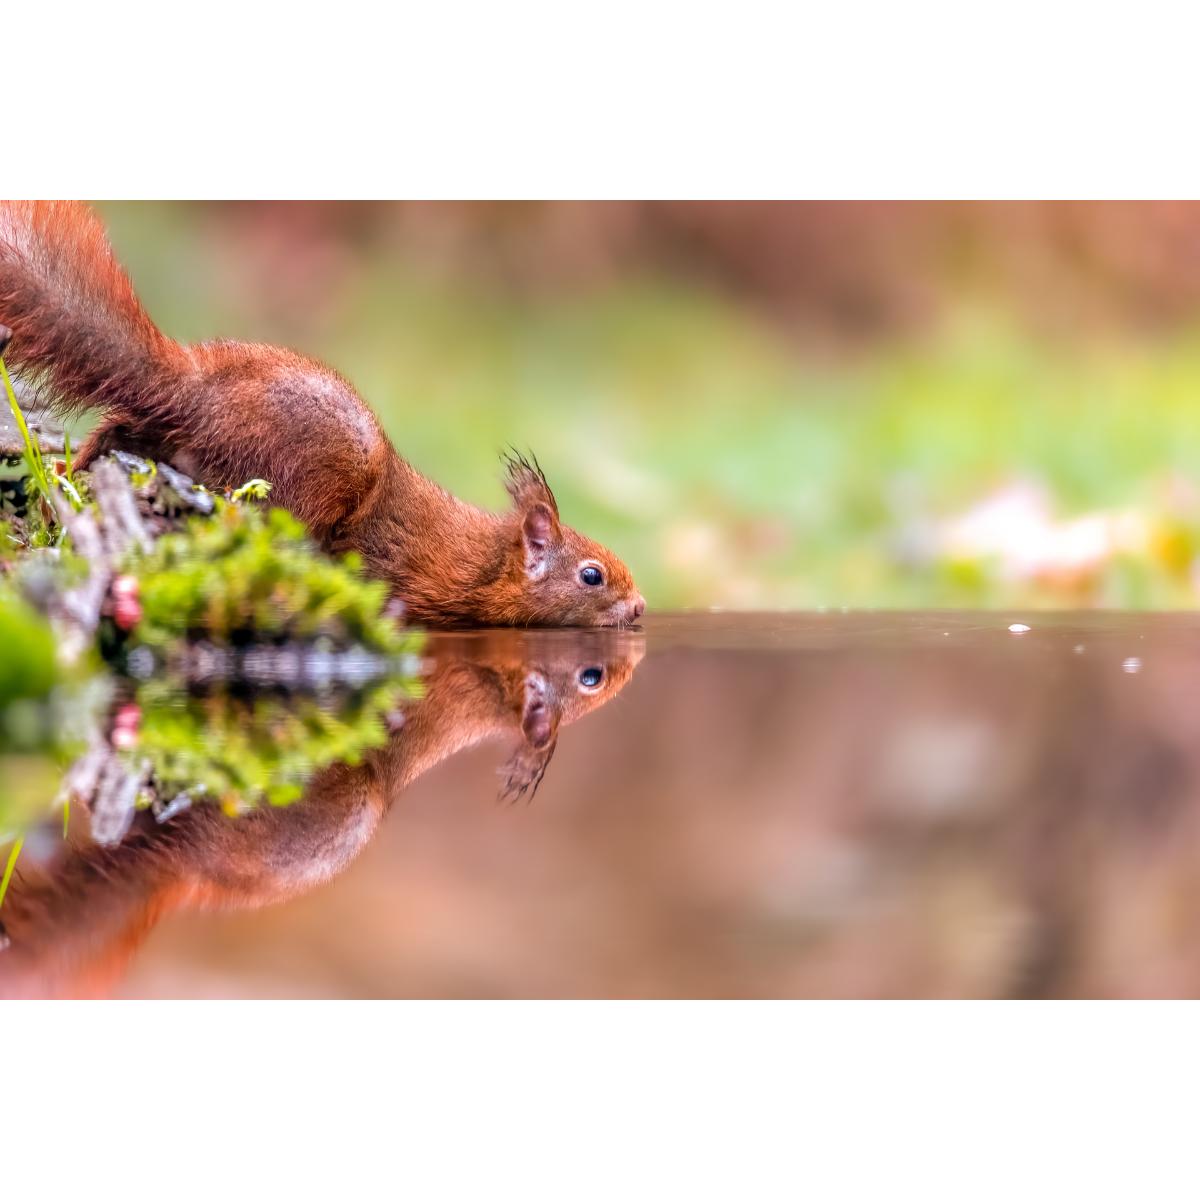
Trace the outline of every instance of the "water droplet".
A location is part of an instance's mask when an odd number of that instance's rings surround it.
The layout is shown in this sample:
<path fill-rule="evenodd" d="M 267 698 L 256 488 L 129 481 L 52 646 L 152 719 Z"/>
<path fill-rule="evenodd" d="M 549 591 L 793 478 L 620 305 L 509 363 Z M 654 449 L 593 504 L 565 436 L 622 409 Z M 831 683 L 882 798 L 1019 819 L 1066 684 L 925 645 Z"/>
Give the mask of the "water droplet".
<path fill-rule="evenodd" d="M 1031 626 L 1023 623 L 1013 623 L 1008 626 L 1008 631 L 1015 634 L 1022 634 L 1030 631 Z"/>
<path fill-rule="evenodd" d="M 1142 660 L 1137 657 L 1127 657 L 1122 664 L 1122 669 L 1125 673 L 1132 674 L 1138 673 L 1142 667 Z"/>
<path fill-rule="evenodd" d="M 1077 655 L 1082 655 L 1085 651 L 1085 646 L 1082 644 L 1078 644 L 1073 647 L 1073 653 Z"/>

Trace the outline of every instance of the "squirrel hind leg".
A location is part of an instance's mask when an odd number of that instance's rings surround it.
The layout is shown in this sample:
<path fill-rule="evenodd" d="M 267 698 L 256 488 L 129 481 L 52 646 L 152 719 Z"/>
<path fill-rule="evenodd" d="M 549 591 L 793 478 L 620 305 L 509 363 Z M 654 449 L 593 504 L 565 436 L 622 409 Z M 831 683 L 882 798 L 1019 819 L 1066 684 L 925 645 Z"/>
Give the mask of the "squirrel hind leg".
<path fill-rule="evenodd" d="M 144 443 L 125 425 L 119 421 L 105 420 L 88 435 L 75 456 L 75 466 L 82 470 L 90 469 L 96 460 L 117 450 L 121 450 L 152 460 L 163 459 L 163 448 Z"/>

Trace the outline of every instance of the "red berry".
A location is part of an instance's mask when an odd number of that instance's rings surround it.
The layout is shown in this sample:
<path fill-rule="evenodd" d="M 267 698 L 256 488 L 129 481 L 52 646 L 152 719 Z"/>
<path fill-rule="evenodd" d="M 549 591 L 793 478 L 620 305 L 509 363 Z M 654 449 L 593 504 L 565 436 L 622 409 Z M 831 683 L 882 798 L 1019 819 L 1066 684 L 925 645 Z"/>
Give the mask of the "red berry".
<path fill-rule="evenodd" d="M 142 615 L 141 607 L 136 598 L 129 595 L 118 595 L 115 601 L 113 615 L 116 624 L 121 630 L 128 631 L 135 627 L 141 619 Z"/>

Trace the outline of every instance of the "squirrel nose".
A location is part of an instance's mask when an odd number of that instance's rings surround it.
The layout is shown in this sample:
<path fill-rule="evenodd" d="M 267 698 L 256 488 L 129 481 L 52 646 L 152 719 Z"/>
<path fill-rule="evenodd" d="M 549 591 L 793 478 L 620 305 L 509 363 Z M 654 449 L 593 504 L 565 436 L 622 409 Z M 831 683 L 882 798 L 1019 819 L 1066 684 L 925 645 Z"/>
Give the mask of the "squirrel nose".
<path fill-rule="evenodd" d="M 632 604 L 630 619 L 632 621 L 637 621 L 643 614 L 645 610 L 645 601 L 643 596 L 639 592 Z"/>

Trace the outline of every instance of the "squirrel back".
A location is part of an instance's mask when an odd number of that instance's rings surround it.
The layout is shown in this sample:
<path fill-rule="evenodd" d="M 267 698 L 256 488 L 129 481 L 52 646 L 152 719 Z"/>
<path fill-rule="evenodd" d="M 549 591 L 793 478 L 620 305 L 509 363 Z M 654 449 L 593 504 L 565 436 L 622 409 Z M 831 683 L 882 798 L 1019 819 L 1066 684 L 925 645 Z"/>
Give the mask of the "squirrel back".
<path fill-rule="evenodd" d="M 388 581 L 414 618 L 428 623 L 587 625 L 622 625 L 638 620 L 645 606 L 627 569 L 611 552 L 562 523 L 555 499 L 539 467 L 516 455 L 509 460 L 508 485 L 514 510 L 496 515 L 462 502 L 426 478 L 397 454 L 370 409 L 346 380 L 322 363 L 284 348 L 224 340 L 184 346 L 163 334 L 145 312 L 90 208 L 70 202 L 0 202 L 0 323 L 12 332 L 4 357 L 43 398 L 65 413 L 100 408 L 105 418 L 80 450 L 79 466 L 118 448 L 171 463 L 211 487 L 232 488 L 256 476 L 273 483 L 272 499 L 304 521 L 316 541 L 329 551 L 358 551 L 371 573 Z"/>

